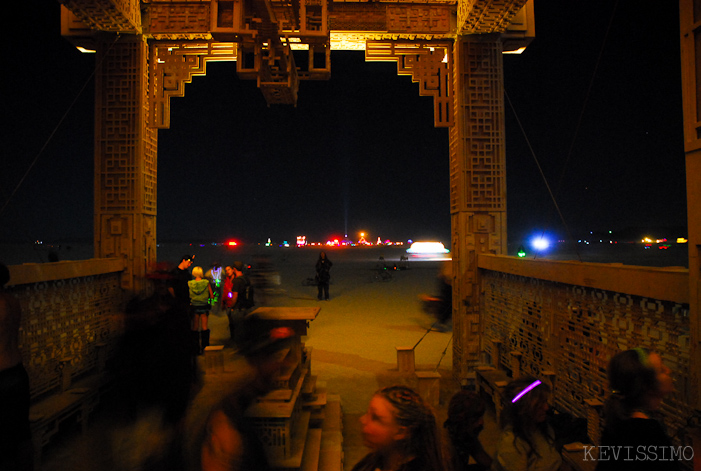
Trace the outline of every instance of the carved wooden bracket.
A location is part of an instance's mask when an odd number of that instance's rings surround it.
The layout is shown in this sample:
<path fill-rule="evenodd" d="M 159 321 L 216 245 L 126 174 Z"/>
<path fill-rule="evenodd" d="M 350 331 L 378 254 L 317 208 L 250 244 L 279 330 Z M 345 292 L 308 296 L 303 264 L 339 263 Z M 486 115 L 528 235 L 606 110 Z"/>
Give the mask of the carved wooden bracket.
<path fill-rule="evenodd" d="M 179 97 L 184 96 L 184 85 L 192 81 L 193 76 L 202 76 L 206 74 L 206 64 L 210 61 L 235 61 L 237 56 L 237 48 L 235 43 L 224 43 L 209 41 L 203 42 L 156 42 L 150 45 L 149 72 L 149 89 L 148 96 L 151 112 L 149 116 L 149 126 L 157 128 L 170 128 L 170 98 L 174 96 Z"/>
<path fill-rule="evenodd" d="M 434 96 L 434 126 L 439 127 L 451 127 L 454 123 L 453 100 L 452 61 L 452 42 L 446 41 L 435 42 L 421 41 L 406 42 L 400 41 L 367 41 L 365 57 L 366 61 L 397 61 L 398 75 L 410 75 L 413 82 L 419 82 L 421 96 Z"/>

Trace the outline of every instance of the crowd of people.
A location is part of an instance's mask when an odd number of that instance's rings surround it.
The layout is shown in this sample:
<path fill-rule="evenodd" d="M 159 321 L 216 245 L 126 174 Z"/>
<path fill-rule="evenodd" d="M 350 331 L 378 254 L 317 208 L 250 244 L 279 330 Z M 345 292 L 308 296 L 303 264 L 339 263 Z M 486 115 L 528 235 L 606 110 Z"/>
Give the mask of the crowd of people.
<path fill-rule="evenodd" d="M 147 450 L 138 469 L 127 463 L 134 455 L 111 452 L 109 468 L 103 465 L 99 469 L 126 469 L 226 471 L 264 471 L 272 469 L 246 410 L 254 402 L 271 391 L 280 373 L 293 358 L 285 353 L 296 335 L 292 329 L 266 322 L 251 313 L 253 305 L 251 283 L 240 260 L 223 267 L 217 262 L 205 273 L 201 266 L 194 266 L 194 255 L 184 255 L 150 298 L 127 305 L 127 332 L 115 362 L 115 371 L 123 373 L 117 390 L 121 408 L 120 418 L 133 429 L 136 424 L 152 421 L 156 410 L 165 445 Z M 353 466 L 352 471 L 564 471 L 557 434 L 550 422 L 551 386 L 535 377 L 526 376 L 513 379 L 504 389 L 499 438 L 492 456 L 479 441 L 487 405 L 476 391 L 460 390 L 451 398 L 443 427 L 439 427 L 434 409 L 413 389 L 403 385 L 384 387 L 374 392 L 365 414 L 360 419 L 363 442 L 370 452 Z M 673 380 L 658 353 L 637 347 L 611 357 L 608 372 L 610 389 L 605 408 L 605 424 L 600 449 L 635 450 L 637 454 L 598 454 L 597 471 L 658 470 L 679 471 L 679 459 L 652 460 L 644 451 L 674 448 L 661 422 L 654 417 L 666 396 L 674 391 Z M 16 299 L 0 290 L 0 392 L 4 400 L 0 409 L 0 464 L 10 469 L 28 469 L 32 466 L 28 416 L 29 388 L 17 343 L 21 311 Z M 209 344 L 208 316 L 213 307 L 226 312 L 233 346 L 244 360 L 248 375 L 210 410 L 203 427 L 194 439 L 184 440 L 183 423 L 197 384 L 195 358 Z M 319 299 L 328 299 L 328 272 L 332 264 L 322 252 L 316 264 L 319 275 Z M 9 270 L 0 264 L 0 280 L 3 286 L 9 281 Z"/>

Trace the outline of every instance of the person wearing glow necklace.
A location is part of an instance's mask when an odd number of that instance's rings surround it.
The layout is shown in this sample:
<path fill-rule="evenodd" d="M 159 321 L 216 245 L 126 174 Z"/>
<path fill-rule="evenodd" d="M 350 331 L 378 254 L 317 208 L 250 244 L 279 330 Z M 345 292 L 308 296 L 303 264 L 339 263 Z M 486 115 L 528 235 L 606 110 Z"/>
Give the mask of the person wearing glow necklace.
<path fill-rule="evenodd" d="M 502 431 L 492 465 L 492 471 L 558 471 L 562 465 L 562 459 L 554 443 L 554 432 L 547 423 L 548 401 L 551 391 L 548 385 L 533 377 L 527 376 L 512 380 L 506 387 L 504 393 L 504 408 L 501 414 L 501 424 Z"/>

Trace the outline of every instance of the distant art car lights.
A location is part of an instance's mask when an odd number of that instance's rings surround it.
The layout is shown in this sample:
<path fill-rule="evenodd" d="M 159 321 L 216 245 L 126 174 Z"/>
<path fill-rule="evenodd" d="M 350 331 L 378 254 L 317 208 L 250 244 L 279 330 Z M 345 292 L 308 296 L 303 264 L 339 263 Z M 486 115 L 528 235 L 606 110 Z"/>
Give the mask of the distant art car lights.
<path fill-rule="evenodd" d="M 414 254 L 444 254 L 449 252 L 449 250 L 445 248 L 443 244 L 439 242 L 413 242 L 408 250 L 407 248 L 407 253 Z"/>

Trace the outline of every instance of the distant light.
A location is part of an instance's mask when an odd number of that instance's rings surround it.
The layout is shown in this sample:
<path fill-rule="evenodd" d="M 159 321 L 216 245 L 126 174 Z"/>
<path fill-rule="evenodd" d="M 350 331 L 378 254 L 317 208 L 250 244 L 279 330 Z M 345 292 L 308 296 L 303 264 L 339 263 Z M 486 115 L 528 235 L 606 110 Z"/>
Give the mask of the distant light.
<path fill-rule="evenodd" d="M 82 53 L 96 53 L 96 50 L 87 49 L 81 46 L 77 46 L 77 49 Z"/>
<path fill-rule="evenodd" d="M 681 244 L 686 243 L 688 243 L 688 240 L 686 238 L 680 237 L 678 238 L 677 239 L 677 243 Z"/>
<path fill-rule="evenodd" d="M 407 253 L 433 254 L 438 253 L 447 253 L 450 251 L 445 248 L 443 244 L 439 242 L 414 242 L 408 250 L 407 248 Z"/>
<path fill-rule="evenodd" d="M 501 53 L 506 54 L 521 54 L 525 51 L 526 47 L 521 47 L 517 49 L 510 51 L 504 51 Z"/>
<path fill-rule="evenodd" d="M 239 245 L 236 243 L 238 242 L 233 241 L 230 241 L 226 244 L 231 247 Z"/>
<path fill-rule="evenodd" d="M 550 243 L 547 238 L 540 236 L 531 240 L 531 244 L 534 249 L 540 251 L 549 249 Z"/>
<path fill-rule="evenodd" d="M 526 256 L 526 253 L 524 248 L 522 247 L 524 246 L 520 246 L 517 253 L 518 257 L 523 258 Z"/>

